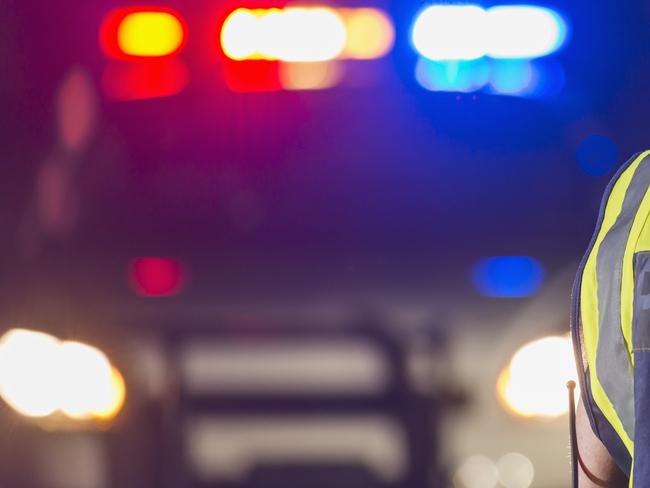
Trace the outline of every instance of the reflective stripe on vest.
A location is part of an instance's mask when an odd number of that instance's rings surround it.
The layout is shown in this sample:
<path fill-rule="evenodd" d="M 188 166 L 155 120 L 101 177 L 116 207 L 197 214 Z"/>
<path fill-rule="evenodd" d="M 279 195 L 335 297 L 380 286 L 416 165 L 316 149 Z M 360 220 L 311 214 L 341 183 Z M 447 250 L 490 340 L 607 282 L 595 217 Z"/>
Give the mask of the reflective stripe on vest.
<path fill-rule="evenodd" d="M 624 297 L 633 297 L 633 265 L 634 249 L 647 215 L 638 211 L 646 199 L 650 185 L 650 151 L 638 156 L 619 176 L 607 200 L 602 224 L 584 268 L 580 296 L 580 311 L 587 358 L 590 365 L 590 380 L 592 397 L 599 408 L 620 437 L 629 452 L 633 455 L 634 419 L 634 395 L 631 350 L 629 346 L 631 338 L 632 302 Z"/>

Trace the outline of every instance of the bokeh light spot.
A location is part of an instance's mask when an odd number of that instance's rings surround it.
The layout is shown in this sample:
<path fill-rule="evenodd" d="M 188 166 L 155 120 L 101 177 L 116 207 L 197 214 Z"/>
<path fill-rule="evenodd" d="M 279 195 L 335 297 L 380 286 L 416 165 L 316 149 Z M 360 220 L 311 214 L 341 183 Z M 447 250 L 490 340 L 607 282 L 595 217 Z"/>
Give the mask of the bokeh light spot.
<path fill-rule="evenodd" d="M 79 420 L 94 419 L 108 420 L 118 414 L 125 402 L 126 390 L 121 374 L 110 362 L 103 352 L 93 346 L 73 341 L 64 341 L 45 333 L 21 329 L 12 329 L 0 338 L 0 397 L 18 413 L 27 417 L 46 417 L 58 411 L 73 419 Z"/>
<path fill-rule="evenodd" d="M 472 5 L 434 5 L 427 8 L 417 16 L 412 31 L 412 43 L 419 54 L 428 59 L 436 61 L 455 60 L 473 60 L 485 56 L 485 47 L 482 42 L 485 36 L 486 14 L 485 10 L 478 6 Z"/>
<path fill-rule="evenodd" d="M 179 50 L 183 44 L 185 35 L 183 25 L 177 16 L 169 12 L 135 12 L 129 14 L 123 19 L 118 28 L 117 37 L 118 46 L 122 52 L 130 56 L 153 57 L 167 56 L 173 54 Z"/>
<path fill-rule="evenodd" d="M 347 40 L 343 54 L 344 57 L 355 59 L 374 59 L 379 58 L 387 54 L 393 46 L 395 38 L 395 31 L 391 19 L 382 11 L 371 8 L 361 8 L 357 9 L 339 9 L 338 11 L 344 20 L 347 32 Z"/>
<path fill-rule="evenodd" d="M 220 37 L 222 49 L 226 56 L 234 60 L 276 60 L 290 62 L 315 62 L 331 60 L 339 56 L 345 47 L 347 34 L 343 20 L 334 9 L 322 7 L 293 7 L 285 9 L 252 10 L 238 9 L 231 13 L 224 23 Z"/>
<path fill-rule="evenodd" d="M 48 334 L 21 329 L 15 329 L 6 333 L 0 340 L 0 396 L 15 410 L 22 415 L 30 417 L 45 417 L 55 412 L 59 407 L 58 375 L 59 341 L 54 337 Z"/>
<path fill-rule="evenodd" d="M 526 5 L 499 6 L 485 9 L 477 5 L 434 5 L 426 8 L 417 16 L 411 33 L 412 43 L 416 51 L 425 58 L 438 61 L 451 60 L 472 60 L 487 56 L 494 58 L 515 59 L 531 59 L 546 56 L 558 50 L 566 41 L 568 28 L 565 20 L 555 11 L 541 7 Z"/>
<path fill-rule="evenodd" d="M 500 400 L 509 412 L 521 417 L 557 417 L 567 413 L 568 409 L 567 391 L 566 384 L 569 380 L 577 381 L 577 375 L 571 340 L 569 336 L 551 336 L 534 341 L 525 345 L 516 352 L 509 364 L 501 373 L 497 381 L 497 393 Z"/>
<path fill-rule="evenodd" d="M 458 469 L 453 479 L 455 487 L 462 488 L 495 488 L 498 483 L 498 472 L 496 467 L 492 460 L 484 456 L 475 455 L 466 459 Z"/>
<path fill-rule="evenodd" d="M 226 56 L 234 60 L 255 59 L 260 57 L 257 52 L 261 42 L 260 38 L 259 19 L 264 11 L 257 10 L 253 11 L 244 8 L 240 8 L 231 13 L 225 21 L 222 28 L 221 35 L 221 45 Z"/>
<path fill-rule="evenodd" d="M 489 79 L 490 68 L 488 62 L 483 59 L 471 61 L 432 61 L 425 58 L 420 58 L 416 65 L 416 79 L 421 86 L 430 91 L 457 92 L 465 93 L 479 90 L 485 86 Z"/>
<path fill-rule="evenodd" d="M 184 288 L 186 279 L 185 272 L 185 268 L 178 260 L 166 257 L 142 257 L 134 260 L 130 263 L 129 274 L 130 280 L 135 292 L 141 296 L 150 297 L 161 297 L 174 295 L 180 292 Z"/>
<path fill-rule="evenodd" d="M 528 488 L 532 485 L 535 475 L 535 469 L 530 459 L 526 456 L 520 453 L 507 453 L 497 461 L 497 467 L 499 475 L 499 482 L 506 488 Z"/>
<path fill-rule="evenodd" d="M 515 298 L 526 297 L 535 294 L 543 284 L 544 278 L 544 271 L 540 263 L 528 256 L 499 256 L 485 259 L 479 262 L 474 268 L 472 275 L 472 281 L 478 292 L 488 297 Z"/>
<path fill-rule="evenodd" d="M 130 61 L 175 56 L 183 49 L 187 41 L 187 27 L 183 18 L 176 12 L 169 8 L 153 6 L 144 7 L 128 7 L 113 9 L 103 20 L 99 35 L 99 39 L 102 50 L 110 58 Z"/>
<path fill-rule="evenodd" d="M 79 67 L 74 67 L 65 77 L 61 84 L 57 98 L 57 112 L 59 139 L 65 148 L 74 152 L 79 152 L 85 148 L 94 130 L 96 118 L 96 108 L 95 89 L 91 77 L 87 71 Z"/>
<path fill-rule="evenodd" d="M 179 59 L 165 59 L 142 62 L 112 63 L 105 67 L 102 81 L 104 93 L 111 99 L 123 101 L 139 100 L 172 96 L 183 91 L 189 82 L 189 70 L 183 61 Z"/>
<path fill-rule="evenodd" d="M 525 93 L 531 86 L 533 79 L 533 70 L 530 60 L 494 60 L 491 65 L 490 85 L 496 93 L 507 95 L 519 95 Z"/>
<path fill-rule="evenodd" d="M 279 73 L 280 79 L 282 86 L 285 90 L 311 90 L 331 88 L 335 86 L 341 81 L 343 73 L 342 67 L 335 61 L 315 63 L 281 63 Z"/>
<path fill-rule="evenodd" d="M 493 7 L 487 10 L 487 26 L 488 38 L 487 55 L 496 58 L 521 59 L 529 59 L 545 56 L 556 51 L 565 43 L 567 36 L 567 24 L 559 14 L 552 10 L 541 7 L 529 5 L 507 5 Z"/>
<path fill-rule="evenodd" d="M 107 357 L 99 350 L 91 346 L 77 342 L 67 341 L 62 343 L 59 349 L 59 375 L 61 382 L 59 408 L 70 417 L 79 419 L 90 418 L 97 411 L 110 411 L 116 402 L 112 374 L 112 367 Z"/>

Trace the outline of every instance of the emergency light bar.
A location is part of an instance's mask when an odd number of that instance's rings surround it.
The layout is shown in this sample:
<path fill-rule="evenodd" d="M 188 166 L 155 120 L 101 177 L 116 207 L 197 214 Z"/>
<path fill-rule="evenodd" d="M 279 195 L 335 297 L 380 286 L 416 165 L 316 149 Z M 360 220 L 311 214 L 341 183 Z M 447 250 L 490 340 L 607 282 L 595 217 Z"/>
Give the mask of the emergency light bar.
<path fill-rule="evenodd" d="M 416 16 L 411 32 L 411 45 L 419 55 L 415 71 L 416 80 L 425 89 L 435 91 L 468 92 L 480 91 L 518 96 L 553 96 L 564 83 L 562 70 L 535 60 L 556 52 L 565 44 L 568 36 L 568 24 L 560 14 L 552 9 L 529 5 L 511 5 L 486 8 L 473 4 L 447 5 L 438 4 L 427 7 Z M 331 88 L 343 80 L 347 66 L 339 60 L 368 60 L 381 58 L 389 53 L 395 42 L 395 26 L 388 13 L 376 8 L 337 8 L 311 5 L 280 8 L 238 8 L 225 15 L 223 24 L 214 26 L 217 47 L 221 56 L 225 84 L 235 92 L 319 89 Z M 101 27 L 100 38 L 101 47 L 110 61 L 103 75 L 104 90 L 109 97 L 118 100 L 132 100 L 170 96 L 181 92 L 190 82 L 190 69 L 179 55 L 187 43 L 188 29 L 183 17 L 172 9 L 155 6 L 122 7 L 109 13 Z"/>

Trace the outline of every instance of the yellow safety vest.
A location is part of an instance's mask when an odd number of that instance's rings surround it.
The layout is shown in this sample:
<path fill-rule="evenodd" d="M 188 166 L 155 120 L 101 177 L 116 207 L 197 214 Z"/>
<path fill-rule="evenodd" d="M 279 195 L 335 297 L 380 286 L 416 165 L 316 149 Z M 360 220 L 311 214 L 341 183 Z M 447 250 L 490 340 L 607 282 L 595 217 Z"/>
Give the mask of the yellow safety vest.
<path fill-rule="evenodd" d="M 635 156 L 622 167 L 610 183 L 604 196 L 595 233 L 577 275 L 573 296 L 572 329 L 582 393 L 592 428 L 620 467 L 630 475 L 630 485 L 650 487 L 650 419 L 650 397 L 650 150 Z M 638 442 L 635 453 L 635 439 L 641 439 L 643 443 Z"/>

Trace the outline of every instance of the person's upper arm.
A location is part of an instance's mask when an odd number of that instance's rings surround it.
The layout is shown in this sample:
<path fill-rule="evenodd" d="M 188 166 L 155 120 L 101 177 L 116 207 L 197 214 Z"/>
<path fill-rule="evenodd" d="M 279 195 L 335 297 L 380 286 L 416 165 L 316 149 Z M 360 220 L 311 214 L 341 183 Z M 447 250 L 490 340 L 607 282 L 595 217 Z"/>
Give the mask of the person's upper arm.
<path fill-rule="evenodd" d="M 599 483 L 590 478 L 581 467 L 578 468 L 579 472 L 579 488 L 595 488 L 604 486 L 617 487 L 626 487 L 628 483 L 626 476 L 622 473 L 600 440 L 593 432 L 584 406 L 582 400 L 578 403 L 577 420 L 577 437 L 579 453 L 585 468 L 590 472 L 593 478 L 603 482 Z"/>

